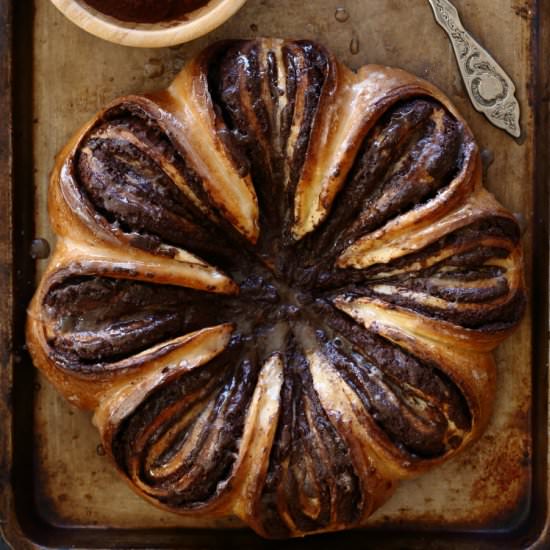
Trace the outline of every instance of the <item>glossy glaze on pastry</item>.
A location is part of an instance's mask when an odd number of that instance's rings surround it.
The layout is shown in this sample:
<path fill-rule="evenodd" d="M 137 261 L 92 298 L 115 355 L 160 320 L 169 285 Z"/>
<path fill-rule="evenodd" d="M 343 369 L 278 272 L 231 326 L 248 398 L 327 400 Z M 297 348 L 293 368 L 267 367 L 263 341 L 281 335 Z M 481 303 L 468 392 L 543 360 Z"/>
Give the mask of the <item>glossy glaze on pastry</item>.
<path fill-rule="evenodd" d="M 167 90 L 147 96 L 127 96 L 113 102 L 76 134 L 57 159 L 50 190 L 50 214 L 59 242 L 29 310 L 28 344 L 36 364 L 71 402 L 92 410 L 105 448 L 131 486 L 156 505 L 181 514 L 237 515 L 263 536 L 281 538 L 359 526 L 390 496 L 399 480 L 417 475 L 452 457 L 481 434 L 490 417 L 495 387 L 495 366 L 491 351 L 510 334 L 522 316 L 524 300 L 520 238 L 516 220 L 482 187 L 479 152 L 468 126 L 446 97 L 432 85 L 398 69 L 367 65 L 354 74 L 322 47 L 309 41 L 256 40 L 217 43 L 192 60 Z"/>

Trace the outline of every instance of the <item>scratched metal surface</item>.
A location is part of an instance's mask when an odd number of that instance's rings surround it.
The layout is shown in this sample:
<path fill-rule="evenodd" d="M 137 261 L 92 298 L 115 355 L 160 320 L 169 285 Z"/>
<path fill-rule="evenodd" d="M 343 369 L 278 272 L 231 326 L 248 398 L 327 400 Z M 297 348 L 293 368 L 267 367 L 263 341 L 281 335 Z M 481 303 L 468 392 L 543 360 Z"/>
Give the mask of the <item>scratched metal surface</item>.
<path fill-rule="evenodd" d="M 486 184 L 509 209 L 519 214 L 525 227 L 524 240 L 528 281 L 531 267 L 531 235 L 534 152 L 533 143 L 534 111 L 530 84 L 533 80 L 532 49 L 532 0 L 454 0 L 466 27 L 480 40 L 514 79 L 522 112 L 523 139 L 515 141 L 491 125 L 469 104 L 447 37 L 435 23 L 427 0 L 251 0 L 233 19 L 207 37 L 188 45 L 160 50 L 131 49 L 102 42 L 71 25 L 45 0 L 37 1 L 34 28 L 34 158 L 36 205 L 36 236 L 53 240 L 46 213 L 46 189 L 54 155 L 74 131 L 108 100 L 122 94 L 146 91 L 166 86 L 188 58 L 210 42 L 220 38 L 271 35 L 314 38 L 333 50 L 342 61 L 355 68 L 369 62 L 400 66 L 438 84 L 458 106 L 474 130 L 488 163 Z M 509 527 L 520 520 L 528 502 L 531 473 L 530 409 L 531 335 L 530 316 L 528 311 L 518 332 L 497 350 L 498 372 L 497 402 L 492 422 L 482 439 L 459 457 L 418 480 L 404 482 L 393 498 L 370 519 L 371 526 L 403 526 L 471 529 Z M 60 526 L 83 527 L 162 528 L 178 526 L 238 526 L 234 520 L 185 519 L 157 510 L 137 496 L 120 479 L 98 445 L 99 439 L 88 415 L 68 406 L 40 376 L 34 390 L 34 424 L 37 446 L 35 465 L 37 473 L 35 491 L 38 511 L 47 522 Z M 39 261 L 38 272 L 45 266 Z"/>

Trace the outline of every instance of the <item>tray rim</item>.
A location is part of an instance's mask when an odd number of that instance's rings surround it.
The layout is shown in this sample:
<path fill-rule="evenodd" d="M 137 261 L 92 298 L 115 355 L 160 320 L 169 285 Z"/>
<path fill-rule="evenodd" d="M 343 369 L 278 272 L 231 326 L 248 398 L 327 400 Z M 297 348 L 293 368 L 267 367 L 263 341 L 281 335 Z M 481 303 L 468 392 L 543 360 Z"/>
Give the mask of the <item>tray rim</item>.
<path fill-rule="evenodd" d="M 24 345 L 24 311 L 33 291 L 34 265 L 27 252 L 33 235 L 33 195 L 24 191 L 32 188 L 32 148 L 24 145 L 32 142 L 32 119 L 26 108 L 32 101 L 32 71 L 16 69 L 32 65 L 32 32 L 16 33 L 15 28 L 26 28 L 33 11 L 33 0 L 0 0 L 0 109 L 5 115 L 0 123 L 0 205 L 4 205 L 4 223 L 0 223 L 0 292 L 6 298 L 0 301 L 0 387 L 0 534 L 10 546 L 17 549 L 58 547 L 61 540 L 63 546 L 97 548 L 145 547 L 174 548 L 219 548 L 221 532 L 212 530 L 146 530 L 57 528 L 46 524 L 32 508 L 32 490 L 28 497 L 20 498 L 14 487 L 24 471 L 32 471 L 32 452 L 25 456 L 17 453 L 26 419 L 15 413 L 15 405 L 25 398 L 21 377 L 33 374 L 28 357 L 14 354 Z M 494 548 L 506 541 L 507 547 L 542 548 L 550 546 L 550 485 L 548 471 L 550 448 L 548 444 L 549 420 L 548 338 L 549 332 L 549 247 L 536 246 L 530 287 L 541 291 L 531 293 L 533 334 L 533 396 L 532 427 L 546 425 L 546 431 L 533 429 L 533 499 L 528 513 L 510 531 L 444 531 L 435 527 L 418 532 L 411 529 L 396 530 L 391 533 L 381 527 L 369 530 L 366 544 L 393 548 L 470 547 L 474 542 L 477 548 Z M 539 108 L 535 109 L 533 236 L 533 244 L 549 243 L 548 183 L 550 174 L 547 153 L 550 148 L 550 58 L 550 25 L 550 2 L 531 0 L 534 12 L 531 22 L 534 57 L 531 61 L 535 78 L 530 91 L 530 101 Z M 285 542 L 285 548 L 312 548 L 322 541 L 327 544 L 334 542 L 353 548 L 357 547 L 358 531 L 349 531 Z M 223 547 L 254 548 L 278 544 L 264 541 L 247 530 L 225 530 Z M 32 476 L 27 475 L 27 487 L 32 487 Z"/>

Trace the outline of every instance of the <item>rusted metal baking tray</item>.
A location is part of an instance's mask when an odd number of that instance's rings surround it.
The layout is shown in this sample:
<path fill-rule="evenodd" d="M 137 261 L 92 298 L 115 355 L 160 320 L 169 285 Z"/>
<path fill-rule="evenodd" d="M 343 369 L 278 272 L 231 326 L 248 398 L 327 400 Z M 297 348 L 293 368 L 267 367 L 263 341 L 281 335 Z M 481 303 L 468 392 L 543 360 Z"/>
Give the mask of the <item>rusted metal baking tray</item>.
<path fill-rule="evenodd" d="M 493 421 L 482 439 L 462 455 L 423 478 L 403 483 L 394 497 L 374 515 L 367 529 L 284 543 L 284 548 L 317 548 L 337 544 L 339 548 L 491 548 L 550 547 L 548 512 L 548 201 L 550 4 L 547 0 L 454 0 L 466 26 L 489 50 L 514 79 L 522 111 L 522 136 L 517 142 L 490 124 L 470 105 L 446 36 L 434 21 L 427 0 L 250 0 L 232 20 L 206 38 L 183 46 L 158 50 L 137 50 L 112 45 L 89 36 L 65 20 L 47 0 L 0 0 L 0 528 L 13 548 L 255 548 L 281 545 L 268 543 L 233 522 L 194 521 L 158 511 L 134 495 L 117 476 L 102 451 L 89 417 L 66 404 L 34 369 L 23 345 L 26 307 L 45 261 L 31 259 L 31 244 L 37 236 L 53 241 L 47 220 L 45 196 L 53 156 L 71 134 L 108 100 L 124 93 L 146 91 L 165 86 L 188 58 L 210 41 L 225 37 L 275 35 L 313 38 L 325 44 L 352 68 L 370 62 L 401 66 L 438 84 L 458 106 L 475 131 L 486 161 L 486 185 L 525 222 L 524 242 L 530 303 L 520 330 L 498 350 L 498 395 Z"/>

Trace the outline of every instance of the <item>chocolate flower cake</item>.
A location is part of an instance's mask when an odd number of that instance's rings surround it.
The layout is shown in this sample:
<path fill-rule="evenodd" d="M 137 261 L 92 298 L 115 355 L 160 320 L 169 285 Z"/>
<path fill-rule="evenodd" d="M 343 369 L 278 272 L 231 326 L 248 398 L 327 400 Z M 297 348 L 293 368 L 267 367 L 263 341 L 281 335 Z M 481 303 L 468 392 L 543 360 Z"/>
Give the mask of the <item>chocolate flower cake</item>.
<path fill-rule="evenodd" d="M 479 436 L 491 416 L 496 370 L 491 350 L 510 334 L 522 316 L 524 297 L 519 230 L 514 218 L 482 187 L 479 152 L 470 130 L 448 99 L 430 84 L 398 69 L 368 65 L 355 73 L 338 63 L 328 51 L 311 41 L 263 40 L 220 42 L 194 58 L 165 92 L 117 99 L 77 133 L 57 159 L 50 190 L 50 215 L 59 242 L 29 310 L 28 343 L 36 364 L 72 404 L 92 410 L 105 450 L 136 491 L 157 505 L 177 513 L 240 517 L 264 537 L 287 537 L 359 526 L 389 497 L 400 479 L 416 476 L 451 457 Z"/>

